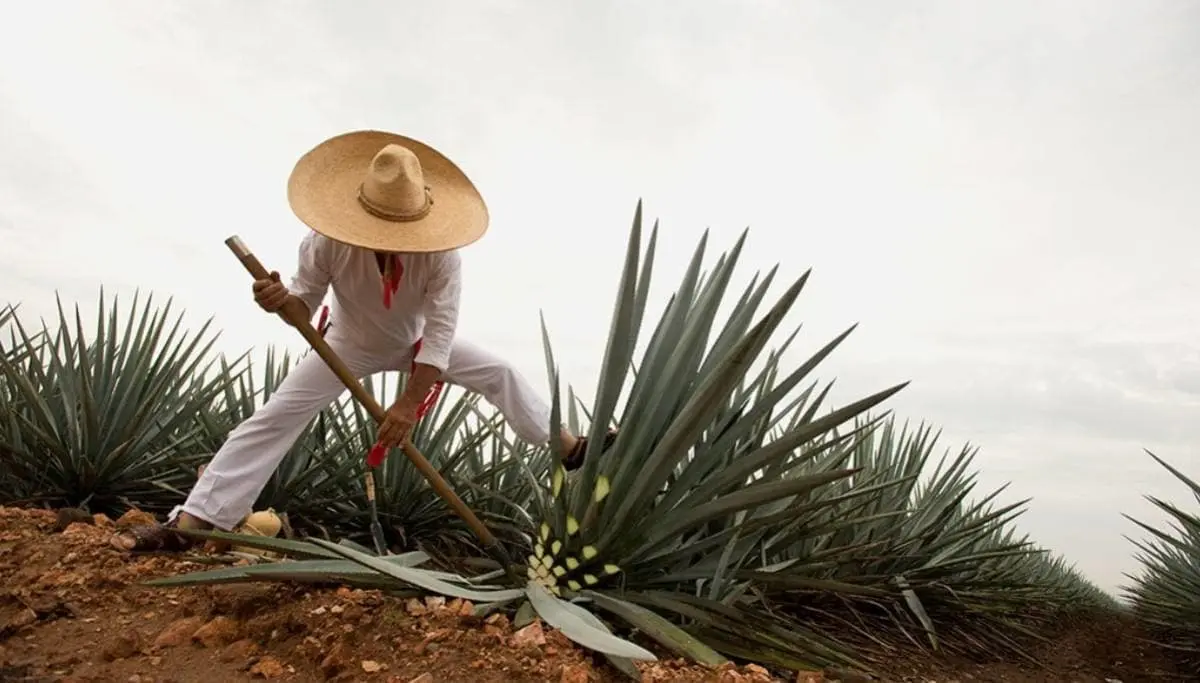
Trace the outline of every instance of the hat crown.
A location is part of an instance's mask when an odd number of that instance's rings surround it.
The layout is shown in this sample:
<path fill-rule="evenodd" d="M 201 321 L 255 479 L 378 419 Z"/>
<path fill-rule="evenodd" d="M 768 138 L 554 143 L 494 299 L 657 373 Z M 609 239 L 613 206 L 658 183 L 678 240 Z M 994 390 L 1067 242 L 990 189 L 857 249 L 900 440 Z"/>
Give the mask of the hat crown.
<path fill-rule="evenodd" d="M 375 251 L 414 253 L 443 252 L 460 248 L 479 240 L 488 230 L 488 209 L 476 186 L 452 160 L 424 142 L 395 133 L 377 130 L 360 130 L 336 135 L 314 146 L 297 161 L 287 183 L 288 202 L 297 217 L 316 232 L 339 243 Z"/>
<path fill-rule="evenodd" d="M 424 173 L 419 159 L 413 151 L 399 144 L 389 143 L 378 151 L 369 164 L 359 191 L 360 202 L 367 211 L 380 218 L 398 221 L 418 220 L 428 214 L 432 204 L 432 191 L 425 182 Z"/>

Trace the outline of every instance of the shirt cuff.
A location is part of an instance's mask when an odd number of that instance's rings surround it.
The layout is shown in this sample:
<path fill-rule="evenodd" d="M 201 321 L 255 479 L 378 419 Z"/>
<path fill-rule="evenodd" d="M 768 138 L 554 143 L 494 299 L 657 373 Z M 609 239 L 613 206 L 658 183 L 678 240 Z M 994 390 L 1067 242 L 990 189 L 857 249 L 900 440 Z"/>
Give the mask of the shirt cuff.
<path fill-rule="evenodd" d="M 449 357 L 450 353 L 448 348 L 439 345 L 427 344 L 423 343 L 420 350 L 414 358 L 414 363 L 432 366 L 440 372 L 445 372 L 448 366 Z"/>

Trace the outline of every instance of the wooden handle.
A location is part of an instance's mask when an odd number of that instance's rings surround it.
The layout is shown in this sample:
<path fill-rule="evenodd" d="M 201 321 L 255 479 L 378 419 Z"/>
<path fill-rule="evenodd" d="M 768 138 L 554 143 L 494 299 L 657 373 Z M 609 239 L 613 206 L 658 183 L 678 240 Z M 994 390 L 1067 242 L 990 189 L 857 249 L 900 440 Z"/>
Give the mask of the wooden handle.
<path fill-rule="evenodd" d="M 362 385 L 351 371 L 312 325 L 305 306 L 295 299 L 289 297 L 288 302 L 278 313 L 281 318 L 297 329 L 315 351 L 377 423 L 382 423 L 386 416 L 385 410 Z M 401 448 L 406 456 L 436 491 L 467 524 L 486 546 L 497 546 L 497 540 L 477 516 L 456 494 L 440 474 L 410 440 L 406 439 Z M 238 236 L 231 236 L 225 243 L 255 279 L 270 279 L 270 273 Z"/>

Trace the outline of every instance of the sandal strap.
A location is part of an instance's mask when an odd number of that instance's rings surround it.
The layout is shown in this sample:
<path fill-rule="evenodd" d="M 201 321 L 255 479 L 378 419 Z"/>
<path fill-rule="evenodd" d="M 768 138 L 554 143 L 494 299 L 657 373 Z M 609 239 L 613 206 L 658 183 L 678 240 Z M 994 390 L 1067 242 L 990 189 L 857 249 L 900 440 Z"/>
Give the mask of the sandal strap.
<path fill-rule="evenodd" d="M 133 552 L 151 552 L 155 551 L 178 552 L 183 552 L 191 548 L 196 542 L 174 531 L 179 527 L 173 521 L 166 524 L 146 525 L 131 527 L 126 533 L 132 536 L 134 543 Z"/>
<path fill-rule="evenodd" d="M 568 471 L 573 471 L 579 469 L 583 464 L 587 447 L 589 441 L 588 437 L 579 437 L 575 445 L 567 455 L 563 462 L 564 469 Z M 610 429 L 604 436 L 601 453 L 605 452 L 612 446 L 616 439 L 617 435 L 617 430 Z"/>

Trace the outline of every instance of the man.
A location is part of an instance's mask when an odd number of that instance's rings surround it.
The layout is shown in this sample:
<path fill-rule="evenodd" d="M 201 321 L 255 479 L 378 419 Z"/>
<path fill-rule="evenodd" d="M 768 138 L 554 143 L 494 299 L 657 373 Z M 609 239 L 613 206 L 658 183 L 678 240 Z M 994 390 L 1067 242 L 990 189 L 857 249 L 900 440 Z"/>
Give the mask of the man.
<path fill-rule="evenodd" d="M 286 287 L 277 274 L 253 284 L 254 299 L 265 311 L 276 312 L 286 306 L 303 307 L 310 318 L 331 287 L 334 295 L 332 324 L 326 337 L 331 347 L 359 377 L 387 370 L 409 371 L 406 389 L 389 409 L 377 435 L 381 446 L 397 447 L 407 438 L 423 400 L 439 380 L 479 393 L 499 409 L 518 435 L 531 443 L 550 443 L 550 408 L 510 363 L 456 336 L 461 286 L 460 249 L 481 238 L 488 227 L 488 209 L 476 188 L 454 163 L 422 142 L 388 132 L 358 131 L 327 139 L 300 159 L 289 178 L 288 197 L 293 212 L 313 230 L 301 243 L 297 273 Z M 245 516 L 278 465 L 309 422 L 344 391 L 343 385 L 316 354 L 307 354 L 262 407 L 232 432 L 202 474 L 184 504 L 173 511 L 167 524 L 135 528 L 114 538 L 114 546 L 130 551 L 185 550 L 192 543 L 172 529 L 233 529 Z M 580 467 L 587 441 L 564 430 L 559 433 L 569 470 Z"/>

